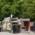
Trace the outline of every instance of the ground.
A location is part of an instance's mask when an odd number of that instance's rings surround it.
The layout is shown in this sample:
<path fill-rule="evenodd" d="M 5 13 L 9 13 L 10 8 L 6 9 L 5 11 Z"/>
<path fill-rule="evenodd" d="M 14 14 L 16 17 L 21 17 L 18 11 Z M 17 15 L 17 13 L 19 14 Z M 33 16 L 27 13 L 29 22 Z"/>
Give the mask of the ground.
<path fill-rule="evenodd" d="M 16 34 L 8 32 L 0 32 L 0 35 L 35 35 L 35 32 L 28 32 L 16 33 Z"/>

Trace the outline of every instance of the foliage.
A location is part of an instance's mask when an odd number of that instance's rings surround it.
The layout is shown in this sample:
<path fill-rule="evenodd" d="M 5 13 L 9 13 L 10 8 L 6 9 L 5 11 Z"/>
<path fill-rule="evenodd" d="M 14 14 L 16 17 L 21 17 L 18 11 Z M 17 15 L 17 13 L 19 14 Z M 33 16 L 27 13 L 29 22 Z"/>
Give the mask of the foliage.
<path fill-rule="evenodd" d="M 35 20 L 35 0 L 0 0 L 0 20 L 1 20 L 5 17 L 10 16 L 10 14 L 12 14 L 17 17 L 26 18 L 33 18 L 31 19 Z"/>

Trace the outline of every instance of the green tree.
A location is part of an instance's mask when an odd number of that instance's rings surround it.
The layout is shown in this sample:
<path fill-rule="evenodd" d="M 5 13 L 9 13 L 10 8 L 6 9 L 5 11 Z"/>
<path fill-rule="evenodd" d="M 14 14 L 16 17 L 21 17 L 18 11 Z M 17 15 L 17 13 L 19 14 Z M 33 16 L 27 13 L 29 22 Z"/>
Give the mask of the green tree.
<path fill-rule="evenodd" d="M 31 19 L 35 20 L 35 0 L 0 0 L 0 20 L 2 20 L 2 18 L 9 16 L 11 15 L 9 14 L 12 14 L 17 17 L 28 18 L 33 18 Z"/>

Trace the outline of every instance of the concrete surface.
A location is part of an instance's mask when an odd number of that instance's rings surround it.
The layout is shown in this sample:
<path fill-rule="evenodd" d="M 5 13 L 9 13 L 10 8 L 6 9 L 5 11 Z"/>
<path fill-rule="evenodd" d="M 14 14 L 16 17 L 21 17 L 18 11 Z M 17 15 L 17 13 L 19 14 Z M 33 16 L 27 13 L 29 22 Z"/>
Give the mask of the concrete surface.
<path fill-rule="evenodd" d="M 17 33 L 13 34 L 15 33 L 4 32 L 0 32 L 0 35 L 35 35 L 35 32 L 29 32 Z"/>

